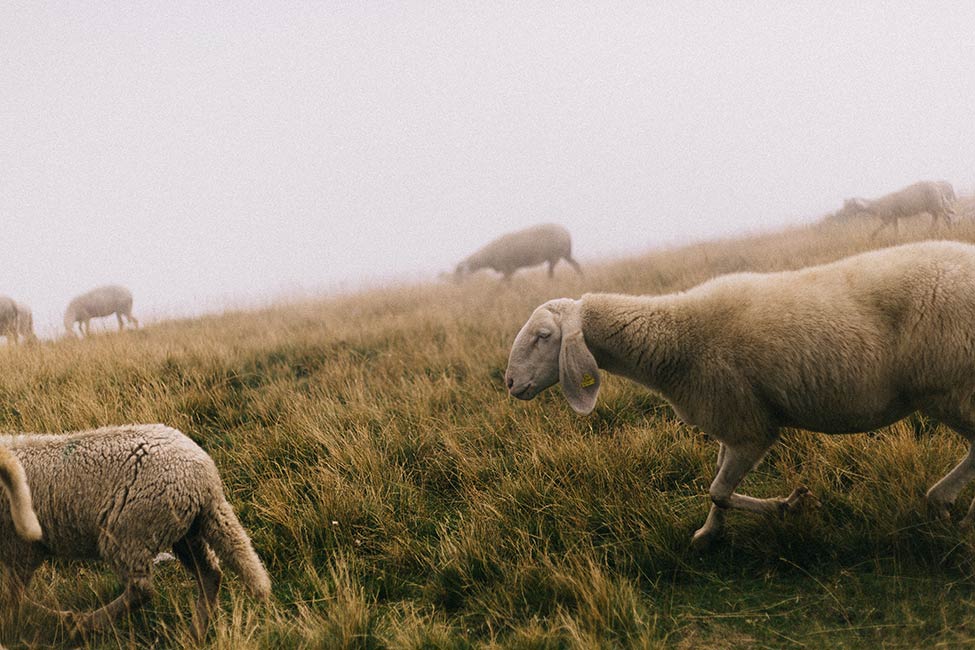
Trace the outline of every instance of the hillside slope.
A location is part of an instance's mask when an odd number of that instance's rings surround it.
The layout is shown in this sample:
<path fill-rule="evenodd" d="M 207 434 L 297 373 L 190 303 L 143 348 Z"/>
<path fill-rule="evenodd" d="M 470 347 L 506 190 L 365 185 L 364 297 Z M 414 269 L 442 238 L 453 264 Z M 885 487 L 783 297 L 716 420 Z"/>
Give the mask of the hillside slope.
<path fill-rule="evenodd" d="M 972 645 L 973 539 L 924 513 L 922 493 L 964 454 L 958 437 L 916 417 L 876 433 L 839 438 L 792 432 L 745 481 L 748 494 L 781 495 L 802 481 L 820 497 L 822 509 L 781 521 L 735 513 L 726 544 L 701 556 L 690 551 L 689 536 L 706 515 L 716 445 L 678 421 L 663 401 L 634 384 L 607 376 L 597 409 L 588 419 L 574 416 L 556 389 L 527 404 L 507 398 L 502 382 L 509 344 L 533 308 L 546 299 L 592 291 L 670 293 L 727 272 L 776 270 L 823 262 L 895 241 L 867 241 L 873 223 L 816 228 L 711 242 L 586 268 L 584 279 L 561 267 L 551 283 L 541 270 L 520 274 L 507 286 L 484 274 L 463 285 L 408 286 L 315 302 L 159 324 L 142 330 L 0 350 L 0 430 L 55 432 L 123 422 L 163 422 L 184 430 L 215 458 L 232 501 L 274 579 L 274 597 L 267 607 L 249 601 L 230 578 L 206 648 L 548 648 L 927 647 Z M 91 647 L 192 647 L 187 622 L 191 580 L 174 563 L 159 566 L 154 604 Z M 114 595 L 117 585 L 106 571 L 59 566 L 45 568 L 34 581 L 34 598 L 53 608 L 87 608 Z M 18 632 L 9 617 L 1 623 L 0 640 L 11 648 L 50 622 L 30 615 Z M 926 218 L 902 225 L 900 241 L 929 237 Z M 975 224 L 964 222 L 947 235 L 975 243 Z M 40 632 L 40 642 L 62 642 L 56 633 Z"/>

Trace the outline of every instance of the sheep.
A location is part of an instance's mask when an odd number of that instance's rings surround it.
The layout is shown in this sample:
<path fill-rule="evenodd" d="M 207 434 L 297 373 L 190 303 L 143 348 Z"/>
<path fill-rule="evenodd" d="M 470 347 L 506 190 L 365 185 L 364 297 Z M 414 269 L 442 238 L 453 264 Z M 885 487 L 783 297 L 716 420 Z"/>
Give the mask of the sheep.
<path fill-rule="evenodd" d="M 539 305 L 513 341 L 505 381 L 512 396 L 526 401 L 558 382 L 572 408 L 582 415 L 593 410 L 600 385 L 599 369 L 631 379 L 663 395 L 683 421 L 704 431 L 720 443 L 716 476 L 708 489 L 713 504 L 705 524 L 694 534 L 693 544 L 704 547 L 721 532 L 728 509 L 784 513 L 816 501 L 803 485 L 786 498 L 758 499 L 736 493 L 737 486 L 777 439 L 783 426 L 831 434 L 863 432 L 887 425 L 919 410 L 954 429 L 971 443 L 967 456 L 927 492 L 928 503 L 943 518 L 964 486 L 975 477 L 975 277 L 975 247 L 963 243 L 927 241 L 883 249 L 800 270 L 765 274 L 745 273 L 721 276 L 682 293 L 657 296 L 586 294 L 578 300 L 561 298 Z M 975 500 L 960 524 L 969 529 L 975 519 Z"/>
<path fill-rule="evenodd" d="M 0 511 L 0 560 L 7 568 L 8 587 L 16 604 L 20 603 L 36 568 L 46 559 L 103 560 L 124 582 L 123 593 L 100 609 L 84 614 L 38 607 L 59 617 L 76 635 L 102 631 L 118 617 L 150 600 L 153 559 L 163 550 L 172 550 L 184 567 L 195 577 L 199 592 L 193 619 L 193 633 L 199 640 L 205 635 L 221 582 L 217 556 L 239 575 L 252 595 L 265 600 L 270 594 L 270 579 L 226 498 L 216 466 L 208 454 L 180 431 L 160 424 L 138 424 L 106 427 L 60 435 L 24 434 L 0 436 L 0 448 L 19 459 L 33 494 L 33 506 L 44 532 L 40 543 L 31 543 L 13 535 L 5 524 L 10 515 Z"/>
<path fill-rule="evenodd" d="M 943 181 L 920 181 L 900 190 L 873 200 L 867 200 L 859 198 L 847 199 L 842 208 L 833 215 L 833 219 L 842 220 L 864 213 L 880 217 L 881 223 L 871 235 L 873 239 L 886 227 L 893 225 L 896 233 L 899 229 L 899 219 L 927 212 L 932 216 L 932 229 L 936 226 L 939 219 L 943 220 L 946 225 L 950 225 L 955 216 L 953 205 L 955 201 L 955 193 L 950 183 Z"/>
<path fill-rule="evenodd" d="M 32 313 L 29 307 L 6 296 L 0 296 L 0 336 L 5 336 L 9 343 L 28 342 L 35 342 L 37 337 L 34 333 Z"/>
<path fill-rule="evenodd" d="M 490 268 L 501 273 L 505 282 L 520 268 L 529 267 L 548 262 L 548 276 L 553 278 L 555 265 L 562 259 L 569 263 L 579 275 L 583 274 L 580 265 L 571 257 L 571 236 L 565 228 L 556 224 L 543 224 L 500 236 L 457 264 L 454 275 L 456 280 L 460 280 L 466 275 L 484 268 Z"/>
<path fill-rule="evenodd" d="M 118 285 L 107 285 L 92 290 L 76 297 L 69 304 L 64 315 L 64 325 L 69 334 L 74 334 L 74 324 L 78 323 L 82 335 L 87 336 L 90 330 L 89 321 L 93 318 L 116 315 L 120 331 L 124 329 L 123 316 L 131 324 L 138 328 L 139 322 L 132 314 L 132 293 L 127 289 Z"/>

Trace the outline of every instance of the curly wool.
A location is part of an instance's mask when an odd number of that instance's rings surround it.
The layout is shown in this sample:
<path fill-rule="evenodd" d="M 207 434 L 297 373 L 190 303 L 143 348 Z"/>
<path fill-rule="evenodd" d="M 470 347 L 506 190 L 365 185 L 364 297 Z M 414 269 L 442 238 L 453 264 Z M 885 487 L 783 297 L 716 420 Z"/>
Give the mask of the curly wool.
<path fill-rule="evenodd" d="M 213 576 L 206 588 L 213 590 L 197 608 L 204 625 L 219 586 L 219 571 L 213 558 L 214 553 L 239 575 L 251 593 L 264 599 L 270 592 L 270 580 L 247 535 L 225 499 L 217 468 L 205 451 L 178 430 L 159 424 L 116 426 L 62 435 L 26 434 L 0 436 L 0 445 L 20 461 L 32 491 L 34 509 L 44 531 L 41 543 L 30 543 L 13 534 L 8 511 L 0 512 L 0 559 L 17 579 L 28 583 L 31 573 L 47 558 L 105 561 L 129 587 L 139 587 L 130 599 L 133 606 L 148 595 L 153 558 L 160 552 L 188 548 Z"/>

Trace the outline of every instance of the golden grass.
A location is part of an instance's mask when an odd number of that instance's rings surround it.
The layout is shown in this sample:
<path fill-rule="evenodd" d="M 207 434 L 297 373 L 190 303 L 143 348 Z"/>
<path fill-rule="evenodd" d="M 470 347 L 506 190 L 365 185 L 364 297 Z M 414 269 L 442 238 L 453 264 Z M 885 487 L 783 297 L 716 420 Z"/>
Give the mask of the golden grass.
<path fill-rule="evenodd" d="M 427 648 L 904 647 L 975 644 L 966 619 L 973 598 L 970 538 L 924 514 L 922 493 L 963 454 L 958 438 L 917 417 L 870 435 L 830 437 L 798 432 L 786 437 L 746 482 L 748 493 L 786 494 L 799 480 L 814 489 L 823 507 L 780 522 L 741 514 L 730 518 L 727 543 L 703 556 L 692 553 L 687 541 L 706 513 L 715 446 L 678 421 L 667 405 L 635 384 L 607 377 L 596 411 L 588 419 L 575 417 L 555 389 L 526 404 L 509 399 L 502 384 L 509 344 L 533 308 L 546 299 L 592 291 L 672 293 L 726 272 L 783 270 L 824 262 L 895 241 L 868 241 L 873 223 L 853 223 L 702 243 L 588 267 L 584 279 L 563 268 L 551 282 L 539 271 L 519 274 L 509 286 L 483 276 L 463 285 L 404 286 L 327 300 L 159 324 L 139 331 L 0 350 L 0 430 L 63 431 L 124 422 L 164 422 L 187 432 L 215 458 L 232 501 L 274 578 L 274 596 L 267 606 L 251 602 L 230 578 L 205 648 Z M 186 619 L 193 594 L 189 577 L 174 564 L 159 566 L 154 604 L 89 644 L 97 648 L 192 647 Z M 115 577 L 101 570 L 56 565 L 40 571 L 32 594 L 47 605 L 88 608 L 116 593 Z M 41 617 L 25 616 L 18 629 L 9 615 L 0 628 L 2 642 L 70 647 Z M 926 218 L 903 223 L 899 242 L 929 237 Z M 940 235 L 975 242 L 975 224 L 965 222 Z"/>

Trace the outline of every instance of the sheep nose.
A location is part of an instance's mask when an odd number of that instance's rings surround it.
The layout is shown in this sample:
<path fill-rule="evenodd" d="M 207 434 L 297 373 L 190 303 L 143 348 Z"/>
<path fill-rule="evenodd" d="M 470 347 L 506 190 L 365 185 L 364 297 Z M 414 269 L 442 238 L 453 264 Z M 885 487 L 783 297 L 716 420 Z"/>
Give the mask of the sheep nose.
<path fill-rule="evenodd" d="M 513 387 L 514 383 L 514 382 L 513 378 L 509 377 L 506 378 L 506 383 L 507 387 L 509 390 Z"/>

